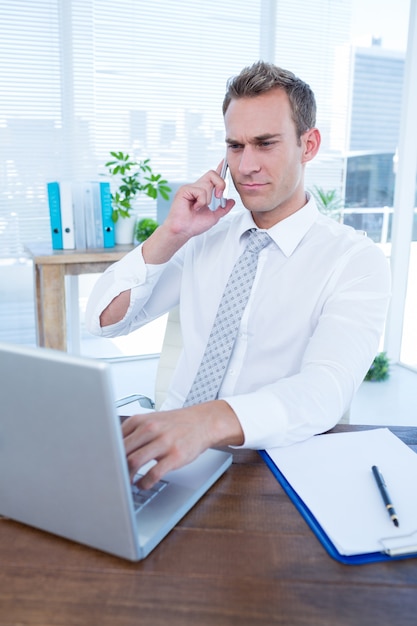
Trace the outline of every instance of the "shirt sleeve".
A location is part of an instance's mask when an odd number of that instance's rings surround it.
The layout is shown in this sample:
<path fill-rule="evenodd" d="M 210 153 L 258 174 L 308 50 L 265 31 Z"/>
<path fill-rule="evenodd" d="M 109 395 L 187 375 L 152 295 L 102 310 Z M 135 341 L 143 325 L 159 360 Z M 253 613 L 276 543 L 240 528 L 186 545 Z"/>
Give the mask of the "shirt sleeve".
<path fill-rule="evenodd" d="M 289 445 L 330 429 L 337 423 L 349 407 L 354 395 L 365 376 L 377 352 L 384 325 L 390 290 L 390 276 L 388 264 L 382 252 L 375 246 L 370 246 L 354 252 L 345 265 L 335 272 L 323 303 L 321 314 L 306 347 L 300 371 L 296 374 L 277 381 L 249 394 L 240 394 L 224 398 L 234 410 L 241 424 L 245 437 L 244 447 L 256 449 Z"/>
<path fill-rule="evenodd" d="M 180 275 L 178 263 L 173 262 L 169 264 L 153 265 L 146 264 L 142 255 L 142 246 L 138 246 L 119 261 L 110 266 L 100 277 L 92 290 L 87 304 L 85 320 L 87 330 L 92 334 L 104 337 L 113 337 L 127 334 L 162 315 L 176 305 L 178 298 L 178 291 L 175 286 L 179 285 Z M 115 324 L 104 327 L 100 326 L 100 315 L 116 296 L 130 289 L 130 302 L 129 307 L 123 319 Z M 154 287 L 161 282 L 156 296 Z"/>

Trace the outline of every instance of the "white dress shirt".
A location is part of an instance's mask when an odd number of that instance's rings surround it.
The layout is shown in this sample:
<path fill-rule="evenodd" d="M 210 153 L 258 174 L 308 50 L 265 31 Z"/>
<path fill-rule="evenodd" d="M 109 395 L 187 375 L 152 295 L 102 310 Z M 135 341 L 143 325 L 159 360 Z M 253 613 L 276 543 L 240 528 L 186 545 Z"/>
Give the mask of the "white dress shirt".
<path fill-rule="evenodd" d="M 267 231 L 274 242 L 261 251 L 252 291 L 241 321 L 238 336 L 219 394 L 234 410 L 241 424 L 245 438 L 244 447 L 259 449 L 290 444 L 326 430 L 335 425 L 349 406 L 377 351 L 384 324 L 390 289 L 390 276 L 388 264 L 381 250 L 366 236 L 319 213 L 311 197 L 306 206 Z M 248 229 L 256 226 L 249 211 L 244 210 L 228 215 L 209 231 L 191 239 L 166 264 L 146 266 L 139 246 L 108 269 L 99 279 L 89 299 L 86 316 L 87 328 L 91 333 L 105 337 L 127 334 L 179 305 L 184 347 L 163 409 L 178 408 L 182 406 L 198 369 L 226 282 L 236 260 L 244 248 Z M 100 327 L 99 316 L 116 295 L 131 288 L 130 306 L 123 321 L 104 328 Z"/>

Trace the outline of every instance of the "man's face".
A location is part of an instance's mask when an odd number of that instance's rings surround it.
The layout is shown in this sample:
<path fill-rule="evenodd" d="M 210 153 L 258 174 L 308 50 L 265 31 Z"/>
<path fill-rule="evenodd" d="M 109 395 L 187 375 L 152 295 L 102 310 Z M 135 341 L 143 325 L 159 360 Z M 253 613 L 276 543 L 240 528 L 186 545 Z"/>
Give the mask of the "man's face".
<path fill-rule="evenodd" d="M 252 212 L 255 221 L 261 228 L 268 228 L 304 206 L 306 202 L 304 186 L 304 164 L 316 155 L 320 142 L 320 136 L 317 129 L 312 129 L 303 134 L 298 141 L 287 93 L 280 88 L 251 98 L 232 99 L 224 116 L 226 132 L 227 156 L 232 179 L 245 207 Z"/>

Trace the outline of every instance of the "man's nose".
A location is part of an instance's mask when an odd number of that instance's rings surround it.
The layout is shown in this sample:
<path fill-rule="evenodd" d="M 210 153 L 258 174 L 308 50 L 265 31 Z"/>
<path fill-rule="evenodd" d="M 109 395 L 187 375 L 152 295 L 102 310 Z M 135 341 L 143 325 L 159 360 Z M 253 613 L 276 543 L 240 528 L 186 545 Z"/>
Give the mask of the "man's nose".
<path fill-rule="evenodd" d="M 259 158 L 259 154 L 257 154 L 255 147 L 250 145 L 244 147 L 241 154 L 239 165 L 239 172 L 245 175 L 249 175 L 255 172 L 259 171 L 260 167 Z"/>

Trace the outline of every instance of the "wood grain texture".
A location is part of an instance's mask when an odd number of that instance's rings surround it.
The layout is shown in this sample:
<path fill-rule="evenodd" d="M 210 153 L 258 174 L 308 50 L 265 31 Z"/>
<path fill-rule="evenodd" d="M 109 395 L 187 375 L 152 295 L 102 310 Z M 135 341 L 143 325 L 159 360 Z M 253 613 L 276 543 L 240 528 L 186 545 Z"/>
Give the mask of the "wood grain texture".
<path fill-rule="evenodd" d="M 35 280 L 37 342 L 39 346 L 65 351 L 67 347 L 67 327 L 65 289 L 65 275 L 77 276 L 94 273 L 101 273 L 112 264 L 120 259 L 133 249 L 134 245 L 119 245 L 112 248 L 108 248 L 85 250 L 53 250 L 47 246 L 40 244 L 27 247 L 27 251 L 33 260 Z"/>
<path fill-rule="evenodd" d="M 417 559 L 355 566 L 342 565 L 329 557 L 256 452 L 236 450 L 232 467 L 152 553 L 143 562 L 131 563 L 8 520 L 0 520 L 0 624 L 23 624 L 64 626 L 99 624 L 103 626 L 118 624 L 125 625 L 269 626 L 275 624 L 286 626 L 374 626 L 415 624 L 417 600 Z M 417 446 L 417 428 L 391 428 L 412 446 Z M 337 426 L 336 431 L 361 429 L 353 426 Z"/>

